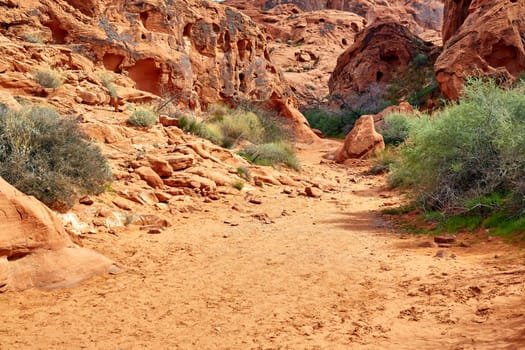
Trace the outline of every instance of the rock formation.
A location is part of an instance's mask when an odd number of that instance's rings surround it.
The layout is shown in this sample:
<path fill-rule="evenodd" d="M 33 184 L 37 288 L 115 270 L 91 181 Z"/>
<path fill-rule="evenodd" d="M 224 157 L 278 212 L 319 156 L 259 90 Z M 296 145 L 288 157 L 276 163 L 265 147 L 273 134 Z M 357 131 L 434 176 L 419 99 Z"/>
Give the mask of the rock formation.
<path fill-rule="evenodd" d="M 410 32 L 406 27 L 396 22 L 375 22 L 359 33 L 354 44 L 339 57 L 329 81 L 330 92 L 334 99 L 334 103 L 338 103 L 340 108 L 350 108 L 374 113 L 381 109 L 380 101 L 384 98 L 388 85 L 394 77 L 403 76 L 409 67 L 416 71 L 426 66 L 432 51 L 432 44 L 424 41 Z M 422 59 L 421 68 L 416 67 L 420 64 L 416 61 Z"/>
<path fill-rule="evenodd" d="M 349 159 L 365 159 L 372 155 L 376 152 L 385 148 L 383 136 L 376 131 L 374 125 L 374 116 L 370 115 L 364 115 L 358 119 L 353 129 L 349 132 L 345 138 L 343 146 L 336 152 L 334 160 L 339 163 L 342 163 Z"/>
<path fill-rule="evenodd" d="M 515 80 L 525 69 L 525 48 L 524 44 L 525 22 L 525 5 L 523 1 L 506 0 L 488 1 L 490 0 L 458 1 L 446 0 L 445 15 L 446 20 L 443 27 L 444 48 L 435 65 L 436 78 L 445 96 L 456 100 L 461 92 L 466 76 L 490 76 L 501 82 Z"/>
<path fill-rule="evenodd" d="M 89 69 L 84 69 L 91 64 L 104 68 L 107 72 L 125 76 L 127 87 L 155 95 L 173 96 L 181 107 L 196 109 L 206 109 L 209 104 L 219 102 L 234 104 L 246 100 L 271 102 L 273 106 L 280 106 L 284 115 L 293 115 L 301 119 L 294 121 L 301 138 L 313 137 L 300 113 L 295 113 L 296 103 L 293 94 L 277 68 L 271 61 L 265 37 L 250 18 L 228 7 L 206 1 L 180 0 L 167 2 L 158 0 L 138 1 L 43 1 L 19 1 L 13 6 L 0 2 L 0 14 L 1 32 L 7 39 L 25 37 L 35 45 L 26 45 L 22 48 L 10 47 L 1 50 L 13 59 L 3 57 L 0 64 L 9 75 L 0 78 L 0 87 L 32 90 L 29 73 L 36 62 L 80 72 L 66 75 L 66 83 L 72 83 L 80 102 L 91 104 L 108 104 L 111 98 L 95 83 L 101 80 L 89 75 Z M 30 56 L 33 64 L 28 66 L 27 51 L 44 53 L 40 56 Z M 54 44 L 47 48 L 37 42 Z"/>
<path fill-rule="evenodd" d="M 93 251 L 74 244 L 58 220 L 50 210 L 34 198 L 24 195 L 0 178 L 0 292 L 21 290 L 35 287 L 46 288 L 54 288 L 70 286 L 96 274 L 118 271 L 118 267 L 110 260 Z"/>

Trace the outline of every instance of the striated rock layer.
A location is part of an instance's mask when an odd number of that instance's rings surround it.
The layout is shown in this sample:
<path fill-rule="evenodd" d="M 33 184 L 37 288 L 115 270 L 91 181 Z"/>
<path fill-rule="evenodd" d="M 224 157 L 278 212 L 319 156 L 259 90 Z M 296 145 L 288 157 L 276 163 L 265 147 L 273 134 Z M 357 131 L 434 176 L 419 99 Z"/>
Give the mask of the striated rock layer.
<path fill-rule="evenodd" d="M 491 0 L 457 1 L 447 0 L 443 35 L 445 42 L 444 48 L 435 65 L 436 78 L 445 96 L 451 99 L 458 99 L 467 76 L 490 76 L 501 82 L 515 80 L 525 69 L 525 35 L 525 5 L 524 1 L 502 0 Z"/>
<path fill-rule="evenodd" d="M 29 1 L 21 0 L 13 4 L 0 2 L 0 31 L 6 38 L 36 37 L 60 50 L 62 55 L 79 55 L 115 74 L 124 75 L 132 81 L 135 89 L 157 95 L 173 96 L 180 106 L 195 109 L 206 109 L 210 103 L 223 102 L 233 104 L 246 100 L 263 102 L 279 108 L 284 115 L 295 116 L 294 125 L 301 136 L 306 139 L 311 136 L 304 119 L 296 110 L 296 102 L 291 90 L 278 70 L 271 61 L 265 37 L 252 20 L 234 9 L 207 1 L 179 0 L 166 2 L 158 0 L 136 1 L 109 0 L 99 1 L 90 0 L 84 1 Z M 27 66 L 9 62 L 13 69 L 4 69 L 10 72 L 10 76 L 0 80 L 0 86 L 12 89 L 11 82 L 27 79 Z M 85 101 L 100 101 L 99 97 L 80 98 Z"/>
<path fill-rule="evenodd" d="M 70 286 L 96 274 L 111 272 L 115 272 L 119 269 L 111 260 L 91 250 L 80 247 L 73 243 L 54 214 L 44 205 L 34 198 L 24 195 L 0 178 L 0 292 L 22 290 L 35 287 L 48 288 L 54 288 Z"/>

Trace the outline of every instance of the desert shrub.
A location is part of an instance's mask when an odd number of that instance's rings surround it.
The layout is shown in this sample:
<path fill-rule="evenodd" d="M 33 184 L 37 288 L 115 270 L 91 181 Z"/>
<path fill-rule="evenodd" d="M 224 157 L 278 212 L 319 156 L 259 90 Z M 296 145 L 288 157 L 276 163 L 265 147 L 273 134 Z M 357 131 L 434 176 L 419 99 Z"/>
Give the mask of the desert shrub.
<path fill-rule="evenodd" d="M 513 89 L 498 88 L 493 81 L 484 82 L 478 79 L 469 81 L 459 102 L 448 106 L 434 117 L 424 117 L 411 124 L 409 138 L 402 148 L 402 161 L 393 174 L 393 182 L 413 186 L 422 205 L 427 208 L 445 211 L 466 211 L 488 206 L 485 199 L 495 193 L 501 194 L 506 198 L 505 202 L 506 210 L 518 214 L 523 214 L 523 206 L 525 202 L 525 181 L 523 177 L 525 169 L 525 91 L 523 84 Z"/>
<path fill-rule="evenodd" d="M 71 207 L 80 195 L 99 193 L 104 190 L 103 184 L 111 179 L 111 173 L 105 159 L 96 145 L 88 141 L 75 122 L 63 119 L 52 109 L 41 107 L 27 107 L 20 111 L 0 110 L 0 176 L 24 193 L 34 196 L 50 207 L 56 210 L 65 210 Z"/>
<path fill-rule="evenodd" d="M 245 140 L 253 143 L 257 143 L 261 142 L 265 131 L 259 117 L 255 113 L 239 109 L 217 118 L 210 124 L 215 125 L 222 135 L 222 146 L 227 147 L 231 147 L 237 144 L 241 140 Z"/>
<path fill-rule="evenodd" d="M 284 143 L 263 143 L 265 144 L 251 145 L 243 149 L 243 151 L 239 153 L 251 162 L 257 164 L 270 166 L 281 165 L 285 165 L 294 170 L 300 170 L 300 165 L 292 147 L 288 144 Z"/>
<path fill-rule="evenodd" d="M 37 44 L 44 44 L 44 42 L 38 34 L 34 33 L 24 33 L 23 37 L 26 42 Z"/>
<path fill-rule="evenodd" d="M 180 128 L 185 131 L 196 136 L 207 139 L 216 144 L 221 145 L 223 141 L 222 140 L 223 138 L 220 130 L 214 125 L 208 125 L 201 121 L 200 121 L 193 117 L 183 115 L 178 118 Z"/>
<path fill-rule="evenodd" d="M 406 115 L 395 113 L 385 116 L 383 124 L 378 130 L 382 135 L 384 139 L 385 145 L 391 145 L 396 146 L 404 142 L 408 138 L 409 132 L 409 119 Z"/>
<path fill-rule="evenodd" d="M 334 113 L 319 109 L 313 109 L 304 111 L 304 115 L 311 127 L 322 131 L 325 136 L 332 137 L 344 138 L 347 133 L 351 130 L 360 115 L 355 112 L 347 110 L 339 113 Z"/>
<path fill-rule="evenodd" d="M 51 68 L 47 66 L 43 66 L 38 68 L 31 73 L 33 77 L 42 87 L 47 88 L 57 88 L 63 85 L 64 79 L 62 73 L 57 70 Z"/>
<path fill-rule="evenodd" d="M 391 168 L 399 163 L 400 157 L 396 149 L 391 147 L 387 147 L 382 151 L 376 152 L 370 160 L 372 165 L 368 172 L 369 174 L 376 175 L 389 172 Z"/>
<path fill-rule="evenodd" d="M 128 118 L 127 122 L 131 125 L 136 126 L 149 128 L 157 123 L 157 116 L 154 111 L 148 108 L 144 107 L 136 108 L 132 113 L 132 115 Z"/>
<path fill-rule="evenodd" d="M 117 90 L 114 84 L 114 80 L 112 76 L 108 74 L 106 74 L 102 73 L 98 75 L 103 85 L 108 91 L 111 97 L 117 98 L 119 95 Z"/>

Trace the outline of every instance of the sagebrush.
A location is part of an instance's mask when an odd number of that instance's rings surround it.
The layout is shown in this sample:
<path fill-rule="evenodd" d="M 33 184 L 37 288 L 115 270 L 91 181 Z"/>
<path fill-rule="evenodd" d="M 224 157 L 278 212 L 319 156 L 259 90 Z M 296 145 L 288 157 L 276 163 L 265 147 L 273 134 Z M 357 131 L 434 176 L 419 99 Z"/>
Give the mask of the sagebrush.
<path fill-rule="evenodd" d="M 0 176 L 24 193 L 34 196 L 53 209 L 61 211 L 69 209 L 80 195 L 101 193 L 104 189 L 103 184 L 111 180 L 111 172 L 107 163 L 98 146 L 88 141 L 87 137 L 79 128 L 75 121 L 63 119 L 52 109 L 44 107 L 29 106 L 19 111 L 0 110 Z"/>

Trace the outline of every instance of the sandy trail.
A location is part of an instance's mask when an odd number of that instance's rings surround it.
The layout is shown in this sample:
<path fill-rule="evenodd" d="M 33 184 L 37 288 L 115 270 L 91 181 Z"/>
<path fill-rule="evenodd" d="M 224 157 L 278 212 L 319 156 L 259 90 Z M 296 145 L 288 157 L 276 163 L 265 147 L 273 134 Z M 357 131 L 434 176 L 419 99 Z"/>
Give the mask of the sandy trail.
<path fill-rule="evenodd" d="M 386 202 L 396 201 L 395 194 L 383 189 L 383 179 L 362 176 L 356 170 L 320 163 L 322 148 L 303 151 L 305 174 L 338 183 L 338 190 L 325 193 L 318 199 L 282 194 L 282 188 L 265 186 L 261 205 L 247 203 L 241 196 L 195 206 L 195 212 L 177 217 L 179 224 L 157 236 L 139 232 L 88 236 L 84 242 L 126 266 L 128 271 L 119 275 L 94 278 L 72 289 L 48 291 L 35 290 L 0 295 L 0 349 L 407 349 L 525 349 L 525 270 L 522 251 L 501 244 L 480 242 L 470 248 L 451 248 L 445 258 L 434 257 L 439 248 L 416 248 L 423 239 L 396 233 L 376 212 Z"/>

